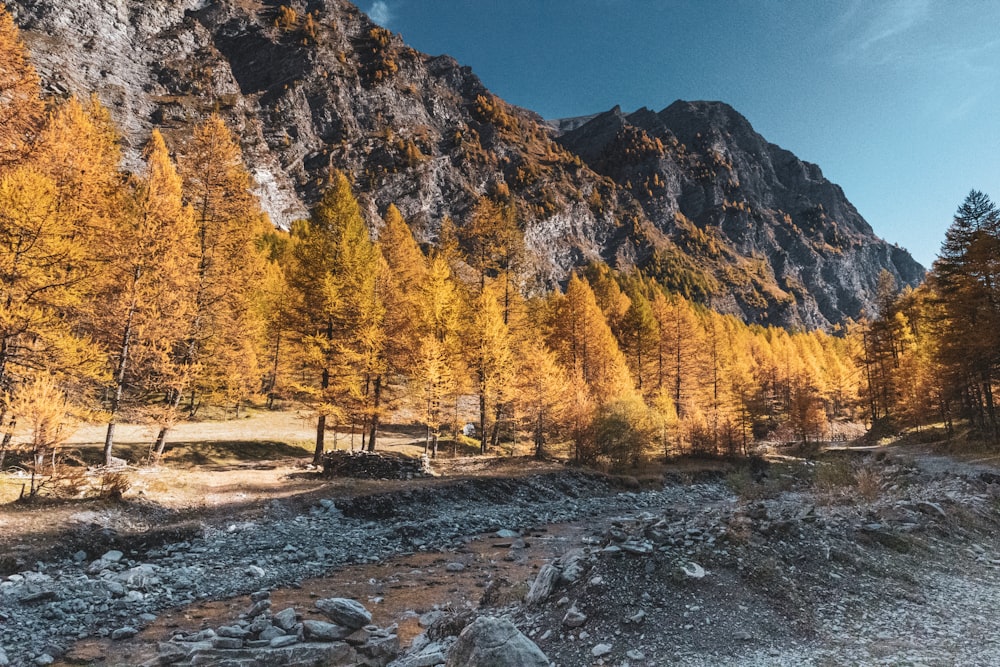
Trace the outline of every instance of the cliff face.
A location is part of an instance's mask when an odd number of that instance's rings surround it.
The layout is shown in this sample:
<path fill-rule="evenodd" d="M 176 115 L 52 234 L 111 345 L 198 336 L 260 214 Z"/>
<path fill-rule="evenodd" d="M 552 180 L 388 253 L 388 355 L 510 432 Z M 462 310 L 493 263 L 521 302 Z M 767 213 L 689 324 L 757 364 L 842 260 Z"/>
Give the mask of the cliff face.
<path fill-rule="evenodd" d="M 904 250 L 881 241 L 837 186 L 824 178 L 819 167 L 803 161 L 757 134 L 747 120 L 723 102 L 677 102 L 658 113 L 644 109 L 625 115 L 617 108 L 579 125 L 561 123 L 554 126 L 571 127 L 558 141 L 581 156 L 595 171 L 610 178 L 639 201 L 646 216 L 661 235 L 672 240 L 720 285 L 712 285 L 710 300 L 722 309 L 743 313 L 748 320 L 820 327 L 856 316 L 871 305 L 879 272 L 887 269 L 901 285 L 919 283 L 925 270 Z"/>
<path fill-rule="evenodd" d="M 599 258 L 623 268 L 639 263 L 671 286 L 753 321 L 826 327 L 870 305 L 878 272 L 885 267 L 903 284 L 919 280 L 923 272 L 905 252 L 879 241 L 836 186 L 822 179 L 819 169 L 764 141 L 737 112 L 722 104 L 678 103 L 658 114 L 643 110 L 627 116 L 618 111 L 552 124 L 492 96 L 473 73 L 447 56 L 422 55 L 371 22 L 346 0 L 286 1 L 292 12 L 273 1 L 257 0 L 8 0 L 50 94 L 97 92 L 123 130 L 128 160 L 134 161 L 152 126 L 160 126 L 169 140 L 184 137 L 192 125 L 217 110 L 238 134 L 264 205 L 277 224 L 303 216 L 325 186 L 331 166 L 349 173 L 373 224 L 390 203 L 397 203 L 420 240 L 432 242 L 445 215 L 462 225 L 479 196 L 511 196 L 518 206 L 532 260 L 532 279 L 543 285 L 562 280 L 573 267 Z"/>

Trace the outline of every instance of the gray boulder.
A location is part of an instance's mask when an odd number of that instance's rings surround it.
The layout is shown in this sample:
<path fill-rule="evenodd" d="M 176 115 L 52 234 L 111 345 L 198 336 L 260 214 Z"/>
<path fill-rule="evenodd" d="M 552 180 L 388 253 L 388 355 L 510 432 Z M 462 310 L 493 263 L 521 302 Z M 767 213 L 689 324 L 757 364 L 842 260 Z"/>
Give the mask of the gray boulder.
<path fill-rule="evenodd" d="M 336 623 L 352 630 L 361 628 L 371 623 L 372 617 L 366 608 L 357 601 L 345 598 L 329 598 L 316 601 L 315 606 L 331 620 Z"/>
<path fill-rule="evenodd" d="M 550 662 L 537 645 L 520 632 L 509 620 L 495 617 L 480 617 L 464 629 L 448 655 L 446 667 L 548 667 Z"/>

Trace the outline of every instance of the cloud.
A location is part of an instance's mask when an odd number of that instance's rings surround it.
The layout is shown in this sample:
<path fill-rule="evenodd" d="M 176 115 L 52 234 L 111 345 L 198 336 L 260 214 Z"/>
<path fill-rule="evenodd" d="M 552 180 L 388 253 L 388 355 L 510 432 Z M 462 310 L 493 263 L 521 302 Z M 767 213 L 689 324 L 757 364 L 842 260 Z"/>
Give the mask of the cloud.
<path fill-rule="evenodd" d="M 368 16 L 375 22 L 384 27 L 388 25 L 392 19 L 392 12 L 387 2 L 383 0 L 375 0 L 368 12 Z"/>
<path fill-rule="evenodd" d="M 868 6 L 856 2 L 850 5 L 836 22 L 834 28 L 835 33 L 850 32 L 850 37 L 844 40 L 840 60 L 844 62 L 855 60 L 860 57 L 883 62 L 891 61 L 900 55 L 901 39 L 930 19 L 931 0 L 885 0 Z"/>

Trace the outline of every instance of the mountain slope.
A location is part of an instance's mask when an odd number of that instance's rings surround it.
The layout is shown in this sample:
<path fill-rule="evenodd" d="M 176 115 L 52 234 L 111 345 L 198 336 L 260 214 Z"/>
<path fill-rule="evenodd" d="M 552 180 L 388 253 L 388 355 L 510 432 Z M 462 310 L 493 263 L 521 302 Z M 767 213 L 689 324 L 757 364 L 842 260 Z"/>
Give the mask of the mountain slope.
<path fill-rule="evenodd" d="M 722 102 L 677 102 L 658 113 L 644 109 L 625 115 L 617 107 L 561 134 L 559 141 L 599 173 L 612 179 L 639 201 L 648 219 L 726 287 L 725 294 L 714 293 L 712 300 L 724 309 L 735 309 L 754 321 L 772 321 L 819 326 L 871 308 L 870 300 L 880 272 L 887 269 L 901 285 L 919 283 L 925 271 L 906 251 L 879 240 L 839 187 L 824 178 L 819 167 L 803 161 L 757 134 L 746 119 Z"/>
<path fill-rule="evenodd" d="M 449 57 L 423 55 L 373 23 L 346 0 L 311 0 L 283 5 L 265 0 L 8 0 L 51 94 L 97 92 L 122 128 L 132 161 L 153 126 L 161 126 L 168 139 L 181 140 L 195 123 L 217 110 L 239 134 L 266 209 L 280 225 L 303 215 L 325 187 L 331 166 L 349 173 L 374 226 L 390 202 L 398 205 L 421 241 L 433 242 L 445 215 L 463 224 L 480 196 L 509 197 L 517 204 L 532 262 L 530 279 L 543 286 L 565 279 L 571 268 L 600 259 L 624 269 L 639 264 L 658 274 L 665 284 L 752 321 L 826 327 L 870 307 L 878 272 L 885 267 L 902 283 L 912 283 L 923 274 L 907 255 L 877 239 L 835 186 L 822 184 L 818 171 L 763 141 L 729 107 L 673 106 L 658 115 L 644 110 L 626 116 L 619 110 L 550 127 L 534 114 L 494 98 L 473 73 Z M 748 187 L 729 185 L 735 173 Z M 732 205 L 752 207 L 734 214 Z"/>

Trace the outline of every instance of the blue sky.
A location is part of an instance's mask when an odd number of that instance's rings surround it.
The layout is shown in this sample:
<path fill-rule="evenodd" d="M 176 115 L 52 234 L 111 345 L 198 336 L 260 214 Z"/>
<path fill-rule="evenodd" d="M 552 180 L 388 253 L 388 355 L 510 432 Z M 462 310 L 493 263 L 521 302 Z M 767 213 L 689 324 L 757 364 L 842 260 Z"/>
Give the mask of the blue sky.
<path fill-rule="evenodd" d="M 495 94 L 550 118 L 583 115 L 621 105 L 627 112 L 643 106 L 658 110 L 677 99 L 726 101 L 742 113 L 765 138 L 820 166 L 827 178 L 839 184 L 878 234 L 909 249 L 920 262 L 930 266 L 958 204 L 973 187 L 1000 201 L 1000 3 L 992 0 L 400 0 L 361 1 L 361 8 L 416 48 L 432 54 L 448 53 L 472 68 Z"/>

